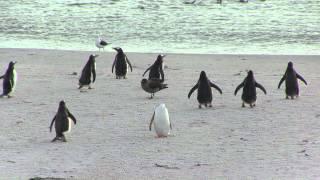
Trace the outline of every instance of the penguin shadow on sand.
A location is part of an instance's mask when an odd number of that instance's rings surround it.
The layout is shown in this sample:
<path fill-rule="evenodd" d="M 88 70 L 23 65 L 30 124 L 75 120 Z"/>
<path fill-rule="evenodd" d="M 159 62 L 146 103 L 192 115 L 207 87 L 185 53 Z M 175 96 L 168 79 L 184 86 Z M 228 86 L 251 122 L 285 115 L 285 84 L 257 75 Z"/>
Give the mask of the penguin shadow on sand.
<path fill-rule="evenodd" d="M 99 56 L 100 55 L 92 55 L 94 54 L 90 55 L 88 60 L 83 69 L 82 70 L 79 80 L 79 85 L 78 90 L 79 88 L 80 92 L 88 92 L 85 90 L 81 88 L 87 87 L 90 91 L 90 89 L 94 89 L 90 86 L 95 82 L 96 78 L 96 63 L 95 58 Z"/>
<path fill-rule="evenodd" d="M 307 83 L 305 79 L 300 75 L 297 73 L 293 67 L 293 63 L 291 62 L 292 61 L 288 62 L 287 68 L 278 85 L 278 89 L 280 89 L 282 83 L 285 81 L 285 89 L 286 99 L 292 99 L 292 100 L 299 97 L 299 88 L 298 79 L 302 81 L 306 86 L 307 84 Z"/>
<path fill-rule="evenodd" d="M 202 107 L 203 106 L 211 108 L 212 106 L 212 92 L 211 87 L 215 88 L 220 94 L 222 94 L 222 90 L 216 85 L 209 80 L 205 72 L 206 71 L 201 71 L 199 79 L 195 85 L 191 88 L 188 94 L 188 98 L 189 100 L 193 92 L 197 89 L 198 93 L 197 95 L 197 99 L 199 103 L 198 108 L 201 109 Z"/>
<path fill-rule="evenodd" d="M 152 124 L 154 127 L 154 129 L 156 133 L 156 138 L 165 138 L 171 136 L 169 137 L 175 136 L 171 134 L 172 126 L 172 124 L 169 118 L 169 113 L 167 108 L 165 104 L 160 104 L 155 107 L 154 111 L 149 124 L 149 131 L 152 131 Z"/>
<path fill-rule="evenodd" d="M 13 62 L 12 60 L 9 64 L 7 69 L 4 75 L 0 76 L 0 79 L 3 79 L 3 91 L 1 95 L 0 94 L 0 98 L 6 97 L 10 98 L 14 96 L 12 95 L 15 90 L 16 85 L 17 81 L 17 73 L 15 69 L 15 64 L 18 62 Z"/>

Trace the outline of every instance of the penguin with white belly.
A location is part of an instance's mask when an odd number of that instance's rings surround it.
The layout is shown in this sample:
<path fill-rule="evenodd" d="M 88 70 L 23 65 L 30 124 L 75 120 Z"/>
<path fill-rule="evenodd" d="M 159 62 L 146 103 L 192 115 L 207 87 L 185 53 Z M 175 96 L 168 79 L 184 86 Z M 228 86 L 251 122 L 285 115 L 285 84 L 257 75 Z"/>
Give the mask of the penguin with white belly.
<path fill-rule="evenodd" d="M 17 78 L 17 74 L 15 69 L 14 66 L 17 62 L 15 62 L 11 61 L 9 64 L 5 74 L 4 75 L 0 77 L 0 79 L 3 79 L 3 92 L 0 96 L 1 97 L 7 96 L 8 98 L 12 97 L 12 93 L 14 92 L 16 86 Z"/>
<path fill-rule="evenodd" d="M 161 104 L 157 106 L 156 107 L 150 122 L 149 129 L 151 132 L 151 128 L 152 124 L 154 124 L 154 128 L 158 137 L 160 138 L 163 137 L 168 137 L 166 136 L 170 135 L 170 130 L 172 130 L 172 125 L 169 118 L 169 114 L 165 104 Z"/>

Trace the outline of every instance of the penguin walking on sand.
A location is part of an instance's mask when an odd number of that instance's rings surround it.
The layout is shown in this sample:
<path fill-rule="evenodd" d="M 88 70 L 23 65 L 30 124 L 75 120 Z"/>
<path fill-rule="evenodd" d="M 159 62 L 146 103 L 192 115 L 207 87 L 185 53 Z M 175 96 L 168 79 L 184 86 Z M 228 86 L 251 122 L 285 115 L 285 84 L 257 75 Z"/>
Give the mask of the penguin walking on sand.
<path fill-rule="evenodd" d="M 266 94 L 266 91 L 264 87 L 255 80 L 253 73 L 254 72 L 250 70 L 249 72 L 248 70 L 248 74 L 247 76 L 244 80 L 235 90 L 234 95 L 236 95 L 239 89 L 243 87 L 242 100 L 243 100 L 242 107 L 245 107 L 245 103 L 249 104 L 251 108 L 255 106 L 256 105 L 255 103 L 257 98 L 256 93 L 256 87 L 260 89 Z"/>
<path fill-rule="evenodd" d="M 7 96 L 8 98 L 12 97 L 12 93 L 14 92 L 16 86 L 17 80 L 17 73 L 14 67 L 17 62 L 15 62 L 11 61 L 9 64 L 5 74 L 4 75 L 0 77 L 0 79 L 3 79 L 3 92 L 1 96 L 0 97 L 2 97 Z"/>
<path fill-rule="evenodd" d="M 96 65 L 95 58 L 99 56 L 97 55 L 91 55 L 90 54 L 89 59 L 83 69 L 79 80 L 79 88 L 77 89 L 80 89 L 85 86 L 88 86 L 89 89 L 92 89 L 90 85 L 91 85 L 91 82 L 94 83 L 96 78 Z"/>
<path fill-rule="evenodd" d="M 148 68 L 146 70 L 143 74 L 143 76 L 144 76 L 146 72 L 150 71 L 149 74 L 149 78 L 147 79 L 160 79 L 162 83 L 163 81 L 164 83 L 164 79 L 163 64 L 163 58 L 166 56 L 159 54 L 157 58 L 153 65 L 152 65 Z"/>
<path fill-rule="evenodd" d="M 150 122 L 149 129 L 151 132 L 152 124 L 154 124 L 154 128 L 158 137 L 168 137 L 166 136 L 170 135 L 170 130 L 172 130 L 172 125 L 169 118 L 169 114 L 165 104 L 159 104 L 155 109 L 152 117 Z"/>
<path fill-rule="evenodd" d="M 71 130 L 71 121 L 73 121 L 75 125 L 76 124 L 76 120 L 74 116 L 71 114 L 66 106 L 65 102 L 62 100 L 61 102 L 60 100 L 58 111 L 54 117 L 50 125 L 50 132 L 52 131 L 52 127 L 54 122 L 55 122 L 55 126 L 56 136 L 51 142 L 53 142 L 57 140 L 61 140 L 66 143 L 66 139 L 64 133 L 70 132 Z"/>
<path fill-rule="evenodd" d="M 198 89 L 198 92 L 197 99 L 199 103 L 199 107 L 200 109 L 203 104 L 206 108 L 207 106 L 212 107 L 212 103 L 211 105 L 212 99 L 212 92 L 211 87 L 215 88 L 218 91 L 222 94 L 222 90 L 216 85 L 209 80 L 206 75 L 205 71 L 201 71 L 199 79 L 195 86 L 189 91 L 188 98 L 190 98 L 190 97 L 195 90 Z"/>
<path fill-rule="evenodd" d="M 98 37 L 95 44 L 96 44 L 96 46 L 99 50 L 100 51 L 101 47 L 104 51 L 104 47 L 110 44 L 110 43 L 107 42 L 100 37 Z"/>
<path fill-rule="evenodd" d="M 128 70 L 128 66 L 130 67 L 131 73 L 132 71 L 132 66 L 129 60 L 126 55 L 123 51 L 122 48 L 112 48 L 117 51 L 117 55 L 115 57 L 112 67 L 112 74 L 115 67 L 115 69 L 116 79 L 120 79 L 122 76 L 125 80 L 126 79 L 126 75 Z"/>
<path fill-rule="evenodd" d="M 152 79 L 148 80 L 146 79 L 142 79 L 141 82 L 141 86 L 143 90 L 149 93 L 151 93 L 151 95 L 150 99 L 152 99 L 154 97 L 154 93 L 155 93 L 161 90 L 168 88 L 167 85 L 168 84 L 163 84 L 160 79 Z"/>
<path fill-rule="evenodd" d="M 278 85 L 278 89 L 280 89 L 280 87 L 284 80 L 285 80 L 286 88 L 285 90 L 286 94 L 286 99 L 289 99 L 290 96 L 292 100 L 294 97 L 298 97 L 299 95 L 299 87 L 297 79 L 299 79 L 305 83 L 306 86 L 307 84 L 307 83 L 302 76 L 297 73 L 293 67 L 293 63 L 291 62 L 289 62 L 285 73 L 281 79 Z"/>

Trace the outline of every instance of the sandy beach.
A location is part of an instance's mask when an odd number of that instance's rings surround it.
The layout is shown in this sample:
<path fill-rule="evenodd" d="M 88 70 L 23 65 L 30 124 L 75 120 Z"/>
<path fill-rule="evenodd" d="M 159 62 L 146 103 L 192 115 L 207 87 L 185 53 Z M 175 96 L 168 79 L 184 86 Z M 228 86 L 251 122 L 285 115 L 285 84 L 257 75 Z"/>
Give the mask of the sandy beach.
<path fill-rule="evenodd" d="M 150 95 L 143 91 L 140 86 L 143 72 L 155 61 L 157 54 L 126 53 L 133 66 L 133 72 L 129 72 L 126 79 L 117 80 L 111 72 L 111 68 L 116 52 L 95 52 L 27 49 L 0 49 L 0 58 L 1 74 L 4 74 L 10 61 L 18 61 L 15 67 L 19 76 L 14 98 L 0 98 L 0 143 L 0 179 L 26 179 L 34 177 L 51 177 L 71 179 L 315 179 L 320 178 L 320 112 L 319 108 L 320 96 L 320 77 L 319 72 L 320 56 L 224 55 L 168 54 L 165 58 L 165 80 L 169 88 L 157 93 L 154 99 L 148 99 Z M 57 110 L 60 99 L 65 101 L 67 106 L 78 121 L 67 136 L 68 143 L 50 143 L 56 133 L 49 133 L 49 125 Z M 258 99 L 256 108 L 241 108 L 241 89 L 235 97 L 234 90 L 244 79 L 248 69 L 253 70 L 256 80 L 266 88 L 267 96 L 258 89 Z M 202 70 L 206 71 L 208 78 L 222 89 L 222 95 L 213 89 L 213 108 L 198 109 L 196 92 L 188 99 L 187 94 L 197 81 Z M 292 61 L 297 72 L 307 80 L 308 86 L 300 82 L 300 97 L 295 100 L 285 100 L 284 83 L 279 91 L 276 87 L 286 68 L 288 61 Z M 149 132 L 148 126 L 155 106 L 164 102 L 168 108 L 173 128 L 172 135 L 167 138 L 155 138 L 155 131 Z M 97 60 L 97 79 L 93 85 L 94 89 L 82 93 L 77 89 L 79 75 L 90 54 L 100 54 Z"/>

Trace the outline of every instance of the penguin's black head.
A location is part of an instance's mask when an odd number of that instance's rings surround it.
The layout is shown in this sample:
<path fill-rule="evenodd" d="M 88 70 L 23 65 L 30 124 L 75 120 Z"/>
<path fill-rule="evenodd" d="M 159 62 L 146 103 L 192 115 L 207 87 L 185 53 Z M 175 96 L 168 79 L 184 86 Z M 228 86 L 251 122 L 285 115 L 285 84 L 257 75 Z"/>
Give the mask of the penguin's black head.
<path fill-rule="evenodd" d="M 161 65 L 163 62 L 163 58 L 166 56 L 162 54 L 159 54 L 156 61 L 155 62 L 156 65 Z"/>
<path fill-rule="evenodd" d="M 113 49 L 117 51 L 119 53 L 123 53 L 123 52 L 122 48 L 118 47 L 114 47 Z"/>
<path fill-rule="evenodd" d="M 100 55 L 97 55 L 91 54 L 89 58 L 89 60 L 96 60 L 94 59 Z"/>
<path fill-rule="evenodd" d="M 293 68 L 293 64 L 290 60 L 290 62 L 288 62 L 288 68 Z"/>
<path fill-rule="evenodd" d="M 253 72 L 254 71 L 250 70 L 248 72 L 248 78 L 253 78 Z"/>
<path fill-rule="evenodd" d="M 200 79 L 206 79 L 207 77 L 205 71 L 201 71 L 200 75 Z"/>
<path fill-rule="evenodd" d="M 65 103 L 62 99 L 59 104 L 60 107 L 64 107 L 65 105 Z"/>
<path fill-rule="evenodd" d="M 18 62 L 13 62 L 12 60 L 9 64 L 8 68 L 11 69 L 13 69 L 15 64 Z"/>
<path fill-rule="evenodd" d="M 146 80 L 145 78 L 141 80 L 141 84 L 146 84 L 147 82 L 147 78 Z"/>

